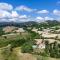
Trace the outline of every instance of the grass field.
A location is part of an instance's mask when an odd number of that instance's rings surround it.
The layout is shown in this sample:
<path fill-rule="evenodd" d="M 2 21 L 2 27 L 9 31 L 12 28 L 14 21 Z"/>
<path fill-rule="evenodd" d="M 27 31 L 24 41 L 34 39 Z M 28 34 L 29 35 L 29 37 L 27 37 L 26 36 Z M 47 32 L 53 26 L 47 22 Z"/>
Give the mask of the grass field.
<path fill-rule="evenodd" d="M 60 59 L 53 58 L 49 57 L 42 56 L 38 55 L 40 56 L 36 55 L 37 59 L 38 60 L 60 60 Z"/>

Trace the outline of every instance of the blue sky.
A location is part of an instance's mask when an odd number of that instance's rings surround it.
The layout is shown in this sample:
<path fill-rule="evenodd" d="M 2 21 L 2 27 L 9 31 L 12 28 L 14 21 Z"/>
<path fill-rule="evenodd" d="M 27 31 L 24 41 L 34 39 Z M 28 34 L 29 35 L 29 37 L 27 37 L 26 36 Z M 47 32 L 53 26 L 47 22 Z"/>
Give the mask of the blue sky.
<path fill-rule="evenodd" d="M 60 0 L 0 0 L 0 18 L 1 20 L 0 21 L 15 21 L 13 22 L 21 21 L 19 22 L 23 21 L 21 22 L 28 21 L 37 21 L 38 22 L 46 20 L 56 20 L 54 19 L 59 20 L 60 20 Z"/>
<path fill-rule="evenodd" d="M 58 5 L 57 6 L 57 2 L 59 2 L 60 0 L 0 0 L 0 2 L 3 2 L 11 4 L 15 7 L 21 5 L 25 5 L 32 8 L 43 9 L 49 9 L 49 10 L 57 8 L 60 9 Z"/>

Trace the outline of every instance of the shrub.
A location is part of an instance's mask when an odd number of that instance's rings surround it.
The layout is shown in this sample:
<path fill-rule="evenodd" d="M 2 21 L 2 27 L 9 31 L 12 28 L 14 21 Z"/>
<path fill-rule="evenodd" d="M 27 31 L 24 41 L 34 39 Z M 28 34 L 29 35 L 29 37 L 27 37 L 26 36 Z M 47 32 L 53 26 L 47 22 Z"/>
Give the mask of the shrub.
<path fill-rule="evenodd" d="M 33 49 L 31 44 L 27 43 L 23 44 L 23 46 L 21 48 L 22 52 L 25 53 L 29 53 L 33 52 Z"/>

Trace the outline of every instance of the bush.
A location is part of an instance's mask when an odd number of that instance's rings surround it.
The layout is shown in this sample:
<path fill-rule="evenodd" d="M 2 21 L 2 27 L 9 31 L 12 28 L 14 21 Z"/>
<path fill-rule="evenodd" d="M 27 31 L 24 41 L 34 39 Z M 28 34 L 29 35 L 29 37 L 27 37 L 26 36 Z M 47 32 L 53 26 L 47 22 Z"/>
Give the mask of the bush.
<path fill-rule="evenodd" d="M 18 39 L 16 40 L 10 41 L 10 43 L 12 46 L 12 48 L 17 47 L 22 45 L 27 41 L 24 39 Z"/>
<path fill-rule="evenodd" d="M 0 36 L 5 34 L 2 28 L 0 28 Z"/>
<path fill-rule="evenodd" d="M 25 53 L 29 53 L 33 52 L 33 49 L 31 44 L 27 43 L 23 44 L 23 46 L 21 48 L 22 52 Z"/>

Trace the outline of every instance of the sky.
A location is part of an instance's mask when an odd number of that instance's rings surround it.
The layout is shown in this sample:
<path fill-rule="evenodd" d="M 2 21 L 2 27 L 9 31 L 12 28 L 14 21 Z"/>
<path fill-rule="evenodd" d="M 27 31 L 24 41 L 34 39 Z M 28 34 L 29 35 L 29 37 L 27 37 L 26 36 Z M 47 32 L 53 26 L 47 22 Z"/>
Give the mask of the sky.
<path fill-rule="evenodd" d="M 60 21 L 60 0 L 0 0 L 0 22 L 5 22 L 3 21 L 12 22 L 10 21 L 17 22 L 21 22 L 34 21 L 39 22 L 47 20 L 56 20 Z"/>

